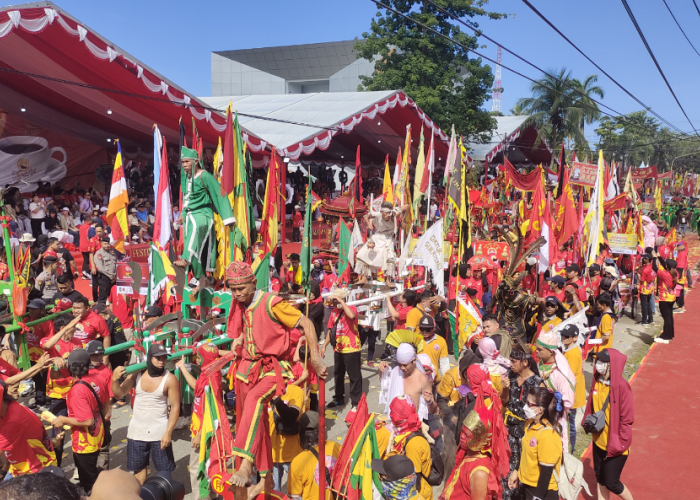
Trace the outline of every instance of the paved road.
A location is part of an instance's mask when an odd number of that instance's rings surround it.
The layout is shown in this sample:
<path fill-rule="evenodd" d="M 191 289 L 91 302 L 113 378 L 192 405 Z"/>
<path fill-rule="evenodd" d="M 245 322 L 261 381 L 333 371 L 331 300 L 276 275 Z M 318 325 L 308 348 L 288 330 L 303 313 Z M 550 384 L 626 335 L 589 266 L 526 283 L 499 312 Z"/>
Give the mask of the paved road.
<path fill-rule="evenodd" d="M 645 344 L 649 345 L 660 327 L 645 329 L 625 316 L 616 324 L 614 345 L 616 349 L 626 353 L 633 353 Z M 110 453 L 111 468 L 126 468 L 126 435 L 132 411 L 129 406 L 120 407 L 116 405 L 113 409 L 112 426 L 113 436 Z M 173 477 L 185 485 L 187 494 L 186 499 L 191 499 L 188 467 L 190 448 L 189 429 L 176 430 L 173 436 L 173 449 L 178 468 Z M 366 365 L 366 347 L 363 351 L 363 389 L 368 395 L 367 399 L 370 412 L 381 412 L 378 402 L 379 386 L 379 370 Z M 335 411 L 326 411 L 328 439 L 341 442 L 347 431 L 344 419 L 350 407 L 349 403 Z M 329 375 L 326 387 L 326 401 L 331 401 L 335 388 L 332 363 L 333 359 L 332 351 L 328 349 L 324 360 L 329 366 Z M 75 469 L 72 458 L 72 453 L 64 451 L 63 467 L 67 476 L 71 477 Z M 592 374 L 592 363 L 584 363 L 587 385 L 590 385 Z M 377 342 L 375 356 L 379 357 L 384 351 L 384 342 Z M 663 322 L 657 312 L 655 320 L 659 325 Z M 346 386 L 345 394 L 349 395 L 349 387 Z M 21 398 L 25 402 L 31 398 Z M 70 450 L 68 443 L 64 449 Z M 579 421 L 582 412 L 578 412 Z M 384 331 L 382 337 L 387 336 Z"/>

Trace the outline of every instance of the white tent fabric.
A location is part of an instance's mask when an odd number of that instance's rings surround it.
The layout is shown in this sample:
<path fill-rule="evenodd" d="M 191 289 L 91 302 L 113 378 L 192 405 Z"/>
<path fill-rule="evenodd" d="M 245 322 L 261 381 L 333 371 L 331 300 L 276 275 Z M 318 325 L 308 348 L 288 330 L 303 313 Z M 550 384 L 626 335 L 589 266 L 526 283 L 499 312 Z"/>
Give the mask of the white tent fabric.
<path fill-rule="evenodd" d="M 233 109 L 239 113 L 239 120 L 242 126 L 269 144 L 274 144 L 282 154 L 296 161 L 302 154 L 309 155 L 317 148 L 324 150 L 328 148 L 334 136 L 339 133 L 349 133 L 357 125 L 365 119 L 371 120 L 398 106 L 414 108 L 426 128 L 426 135 L 431 130 L 444 141 L 448 140 L 447 136 L 419 109 L 413 101 L 400 91 L 379 91 L 375 92 L 343 92 L 296 94 L 206 97 L 199 98 L 211 107 L 224 111 L 230 102 L 233 102 Z M 255 118 L 244 115 L 255 115 Z"/>
<path fill-rule="evenodd" d="M 497 122 L 497 126 L 488 142 L 484 144 L 474 143 L 469 143 L 468 148 L 468 154 L 473 161 L 484 161 L 489 162 L 501 151 L 507 146 L 507 143 L 519 138 L 522 123 L 529 117 L 525 116 L 499 116 L 495 118 Z"/>

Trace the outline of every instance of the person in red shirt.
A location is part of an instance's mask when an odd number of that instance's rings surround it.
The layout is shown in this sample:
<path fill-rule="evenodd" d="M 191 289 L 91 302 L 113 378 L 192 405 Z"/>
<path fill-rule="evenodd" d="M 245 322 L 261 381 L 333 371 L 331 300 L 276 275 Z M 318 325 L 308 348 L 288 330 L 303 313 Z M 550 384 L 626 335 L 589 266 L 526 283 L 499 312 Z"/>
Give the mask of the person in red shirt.
<path fill-rule="evenodd" d="M 79 232 L 80 241 L 79 245 L 79 249 L 82 254 L 83 260 L 82 272 L 83 274 L 83 279 L 91 279 L 90 274 L 90 254 L 89 247 L 90 243 L 89 232 L 91 228 L 96 224 L 92 219 L 87 219 L 80 225 Z"/>
<path fill-rule="evenodd" d="M 303 217 L 300 211 L 300 206 L 295 206 L 295 211 L 292 218 L 293 236 L 293 242 L 301 242 L 301 229 L 303 226 L 304 220 L 303 222 Z"/>
<path fill-rule="evenodd" d="M 406 320 L 408 313 L 419 303 L 419 298 L 415 291 L 411 290 L 406 290 L 401 294 L 398 307 L 394 307 L 393 303 L 392 303 L 390 294 L 386 294 L 386 302 L 388 310 L 395 323 L 394 328 L 395 330 L 406 329 Z"/>
<path fill-rule="evenodd" d="M 104 319 L 90 309 L 87 299 L 79 296 L 73 303 L 73 317 L 80 318 L 75 328 L 75 338 L 81 341 L 84 347 L 90 341 L 95 339 L 101 336 L 104 348 L 111 347 L 111 339 L 107 325 Z M 108 363 L 107 358 L 104 363 Z"/>
<path fill-rule="evenodd" d="M 545 279 L 549 284 L 548 290 L 544 292 L 544 298 L 551 296 L 556 297 L 562 304 L 566 300 L 564 288 L 566 282 L 563 277 L 559 276 L 555 276 Z"/>
<path fill-rule="evenodd" d="M 58 260 L 58 265 L 56 273 L 59 276 L 67 272 L 68 271 L 67 264 L 64 258 L 62 253 L 59 253 L 60 247 L 60 243 L 57 238 L 52 237 L 48 239 L 48 243 L 47 250 L 43 253 L 43 258 L 50 256 L 54 257 Z"/>
<path fill-rule="evenodd" d="M 94 259 L 94 254 L 102 248 L 102 244 L 101 239 L 104 234 L 104 227 L 100 222 L 95 225 L 95 236 L 89 240 L 88 248 L 90 263 L 91 281 L 92 287 L 93 301 L 97 301 L 99 296 L 98 291 L 97 268 Z"/>
<path fill-rule="evenodd" d="M 71 426 L 71 438 L 74 462 L 78 471 L 80 484 L 86 492 L 91 491 L 99 473 L 98 462 L 100 451 L 104 441 L 104 423 L 103 414 L 109 411 L 109 404 L 103 405 L 97 392 L 102 389 L 94 380 L 88 377 L 90 360 L 89 354 L 83 349 L 76 349 L 69 354 L 66 361 L 72 380 L 72 386 L 67 395 L 66 401 L 68 416 L 57 416 L 51 423 L 53 427 L 59 429 L 66 425 Z"/>
<path fill-rule="evenodd" d="M 522 289 L 530 294 L 534 294 L 537 290 L 537 275 L 538 265 L 536 261 L 531 265 L 528 261 L 527 271 L 526 275 L 521 282 Z"/>
<path fill-rule="evenodd" d="M 0 447 L 10 465 L 9 474 L 13 477 L 40 472 L 45 467 L 57 465 L 56 458 L 51 441 L 39 417 L 28 408 L 18 403 L 8 394 L 4 384 L 0 384 Z"/>
<path fill-rule="evenodd" d="M 26 336 L 29 357 L 32 364 L 36 363 L 45 351 L 41 348 L 40 339 L 47 337 L 52 337 L 55 333 L 53 321 L 49 320 L 29 327 Z M 46 387 L 46 377 L 44 371 L 39 371 L 32 379 L 34 384 L 36 404 L 41 405 L 48 403 L 45 393 Z M 35 321 L 41 319 L 45 314 L 46 303 L 41 299 L 33 299 L 27 305 L 28 321 Z"/>
<path fill-rule="evenodd" d="M 685 312 L 684 304 L 685 292 L 685 287 L 692 284 L 691 272 L 688 268 L 688 251 L 686 241 L 679 241 L 675 246 L 674 251 L 678 274 L 678 284 L 682 286 L 676 302 L 680 310 L 677 312 Z"/>
<path fill-rule="evenodd" d="M 566 267 L 567 279 L 567 284 L 575 285 L 578 291 L 577 294 L 579 301 L 587 301 L 588 297 L 588 289 L 592 290 L 590 281 L 581 277 L 581 270 L 578 264 L 572 264 Z"/>
<path fill-rule="evenodd" d="M 589 286 L 593 291 L 593 295 L 597 297 L 599 295 L 599 291 L 601 279 L 600 272 L 601 274 L 601 269 L 600 265 L 593 263 L 589 268 L 590 285 Z"/>
<path fill-rule="evenodd" d="M 641 324 L 646 327 L 651 327 L 653 323 L 653 316 L 651 310 L 651 302 L 653 299 L 654 288 L 656 279 L 656 273 L 653 269 L 651 264 L 652 256 L 646 253 L 641 256 L 642 268 L 640 274 L 639 292 L 642 315 Z"/>
<path fill-rule="evenodd" d="M 90 381 L 104 408 L 111 408 L 110 402 L 113 396 L 111 384 L 112 380 L 112 371 L 103 361 L 105 349 L 98 340 L 93 340 L 86 345 L 86 350 L 90 357 L 90 366 L 88 376 L 84 379 Z M 100 452 L 98 463 L 98 470 L 109 470 L 109 446 L 111 442 L 111 421 L 108 414 L 105 414 L 104 427 L 104 440 Z"/>
<path fill-rule="evenodd" d="M 115 285 L 111 290 L 108 303 L 112 312 L 119 320 L 123 328 L 125 337 L 128 341 L 133 340 L 133 330 L 134 322 L 133 317 L 134 301 L 129 297 L 127 297 L 123 294 L 118 293 L 118 289 Z"/>
<path fill-rule="evenodd" d="M 673 306 L 676 300 L 675 289 L 678 277 L 675 260 L 669 259 L 664 259 L 654 252 L 652 255 L 653 259 L 652 264 L 652 269 L 657 273 L 658 283 L 659 309 L 664 321 L 663 330 L 661 335 L 653 340 L 656 342 L 667 344 L 674 338 L 675 334 L 673 312 Z M 658 267 L 657 262 L 664 268 Z"/>

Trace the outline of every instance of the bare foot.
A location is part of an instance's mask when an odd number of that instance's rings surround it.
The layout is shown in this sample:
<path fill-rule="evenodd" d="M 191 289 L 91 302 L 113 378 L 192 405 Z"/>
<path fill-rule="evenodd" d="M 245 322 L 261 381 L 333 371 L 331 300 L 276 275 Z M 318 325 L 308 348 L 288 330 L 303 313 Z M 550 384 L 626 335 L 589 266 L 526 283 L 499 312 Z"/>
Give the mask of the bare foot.
<path fill-rule="evenodd" d="M 241 465 L 237 471 L 235 471 L 229 479 L 229 482 L 235 487 L 247 487 L 251 485 L 250 477 L 252 469 L 252 463 L 251 461 L 243 459 Z"/>
<path fill-rule="evenodd" d="M 181 259 L 177 259 L 173 264 L 178 266 L 179 267 L 185 268 L 189 265 L 188 264 L 185 260 Z"/>

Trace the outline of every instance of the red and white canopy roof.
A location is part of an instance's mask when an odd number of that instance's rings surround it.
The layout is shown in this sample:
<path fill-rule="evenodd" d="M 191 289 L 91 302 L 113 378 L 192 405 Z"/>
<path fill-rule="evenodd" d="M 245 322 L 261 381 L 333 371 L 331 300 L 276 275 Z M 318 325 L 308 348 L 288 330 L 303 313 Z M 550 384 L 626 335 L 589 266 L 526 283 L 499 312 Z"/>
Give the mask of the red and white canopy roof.
<path fill-rule="evenodd" d="M 155 122 L 169 142 L 177 144 L 179 137 L 178 123 L 181 116 L 189 126 L 190 116 L 195 118 L 198 131 L 206 145 L 216 145 L 225 128 L 225 116 L 205 108 L 202 102 L 82 24 L 50 2 L 39 2 L 0 9 L 0 66 L 17 72 L 0 71 L 0 106 L 8 113 L 19 113 L 21 108 L 26 109 L 25 118 L 40 126 L 96 144 L 107 144 L 107 139 L 119 138 L 125 146 L 152 144 L 152 127 Z M 266 143 L 246 130 L 243 134 L 251 150 L 257 152 L 266 148 Z"/>

